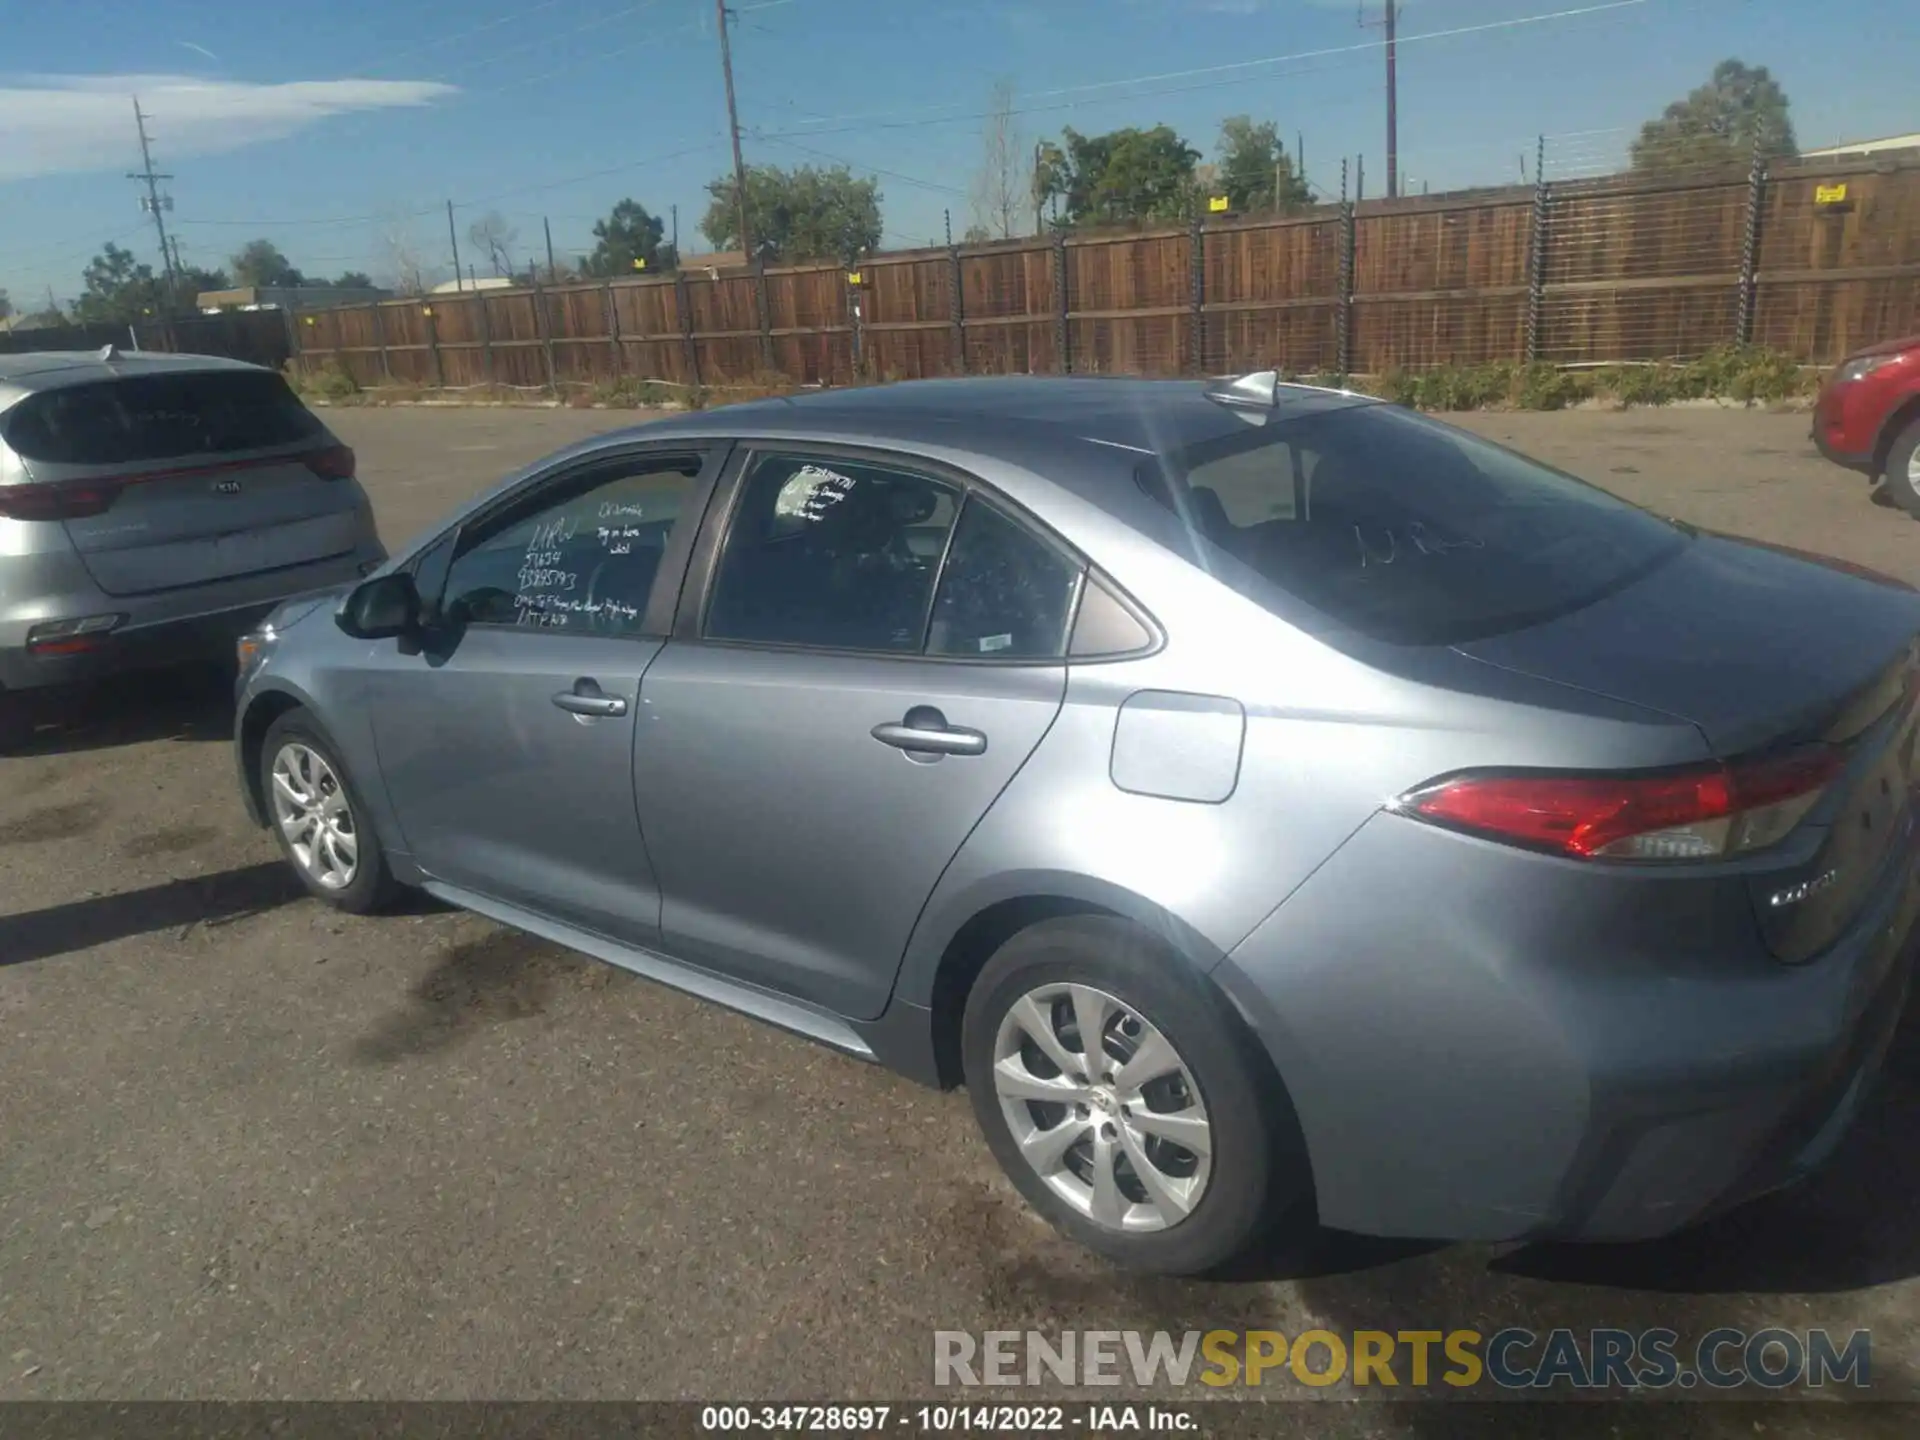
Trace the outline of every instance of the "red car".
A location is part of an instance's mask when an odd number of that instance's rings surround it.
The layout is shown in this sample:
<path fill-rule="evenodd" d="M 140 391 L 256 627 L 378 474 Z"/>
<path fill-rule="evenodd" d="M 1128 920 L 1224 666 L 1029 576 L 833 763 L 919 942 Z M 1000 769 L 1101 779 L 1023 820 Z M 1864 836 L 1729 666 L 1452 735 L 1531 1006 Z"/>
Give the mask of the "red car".
<path fill-rule="evenodd" d="M 1920 519 L 1920 334 L 1871 346 L 1852 354 L 1836 368 L 1821 391 L 1814 410 L 1812 436 L 1821 453 L 1832 462 L 1863 472 L 1877 482 L 1884 476 L 1887 498 Z"/>

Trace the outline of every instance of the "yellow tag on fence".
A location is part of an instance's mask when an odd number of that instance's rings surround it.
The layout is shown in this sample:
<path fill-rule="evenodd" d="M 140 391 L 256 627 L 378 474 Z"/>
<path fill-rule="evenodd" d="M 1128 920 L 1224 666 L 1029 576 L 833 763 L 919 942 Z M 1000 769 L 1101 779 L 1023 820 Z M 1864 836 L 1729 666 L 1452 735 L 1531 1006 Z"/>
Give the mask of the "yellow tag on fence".
<path fill-rule="evenodd" d="M 1821 185 L 1816 187 L 1815 198 L 1816 204 L 1825 205 L 1841 203 L 1847 199 L 1848 186 L 1843 183 L 1835 185 Z"/>
<path fill-rule="evenodd" d="M 1230 198 L 1225 195 L 1216 195 L 1209 198 L 1208 207 L 1211 213 L 1226 213 L 1230 208 Z"/>
<path fill-rule="evenodd" d="M 851 271 L 847 273 L 847 281 L 849 285 L 858 286 L 862 284 L 862 274 L 858 271 Z"/>

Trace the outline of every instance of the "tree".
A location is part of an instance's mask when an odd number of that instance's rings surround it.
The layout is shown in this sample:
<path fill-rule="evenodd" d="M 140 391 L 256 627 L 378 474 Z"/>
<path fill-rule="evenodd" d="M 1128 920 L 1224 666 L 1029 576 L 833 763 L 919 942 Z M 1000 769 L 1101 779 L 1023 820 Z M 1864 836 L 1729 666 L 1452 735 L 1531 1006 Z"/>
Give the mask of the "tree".
<path fill-rule="evenodd" d="M 13 307 L 7 292 L 4 288 L 0 288 L 0 322 L 5 322 L 13 316 Z"/>
<path fill-rule="evenodd" d="M 1067 155 L 1055 141 L 1041 141 L 1036 146 L 1030 188 L 1034 214 L 1034 233 L 1039 234 L 1045 229 L 1045 209 L 1049 203 L 1065 196 L 1070 178 L 1070 167 Z"/>
<path fill-rule="evenodd" d="M 231 257 L 229 263 L 235 283 L 244 287 L 296 287 L 306 283 L 305 278 L 269 240 L 261 238 L 250 241 Z"/>
<path fill-rule="evenodd" d="M 664 227 L 662 221 L 636 200 L 626 197 L 615 205 L 607 217 L 594 223 L 595 248 L 580 264 L 584 275 L 606 278 L 636 274 L 635 259 L 644 260 L 646 271 L 671 270 L 678 263 L 672 244 L 663 244 Z"/>
<path fill-rule="evenodd" d="M 746 171 L 746 192 L 749 221 L 755 241 L 766 260 L 850 260 L 876 249 L 881 239 L 880 193 L 874 180 L 858 180 L 845 166 L 823 169 L 807 166 L 788 171 L 772 166 L 751 166 Z M 709 183 L 710 205 L 699 228 L 718 249 L 739 248 L 735 178 L 730 173 Z"/>
<path fill-rule="evenodd" d="M 67 326 L 71 323 L 67 315 L 56 307 L 26 314 L 20 318 L 15 328 L 19 330 L 62 328 Z"/>
<path fill-rule="evenodd" d="M 1246 114 L 1227 118 L 1222 124 L 1217 148 L 1218 162 L 1215 183 L 1224 191 L 1233 210 L 1240 213 L 1284 212 L 1310 204 L 1308 189 L 1296 173 L 1273 122 L 1253 123 Z"/>
<path fill-rule="evenodd" d="M 975 246 L 989 243 L 996 238 L 990 229 L 984 225 L 976 223 L 967 228 L 962 237 L 962 244 L 968 246 Z"/>
<path fill-rule="evenodd" d="M 1639 171 L 1661 171 L 1747 163 L 1757 147 L 1763 156 L 1793 155 L 1798 149 L 1785 92 L 1764 66 L 1750 67 L 1733 58 L 1718 63 L 1707 82 L 1667 107 L 1661 116 L 1644 124 L 1631 149 L 1632 166 Z"/>
<path fill-rule="evenodd" d="M 1028 197 L 1030 182 L 1023 174 L 1025 167 L 1025 144 L 1014 119 L 1014 89 L 1011 81 L 1001 80 L 995 85 L 989 114 L 983 131 L 982 166 L 973 183 L 970 197 L 975 228 L 983 228 L 1002 240 L 1013 236 Z"/>
<path fill-rule="evenodd" d="M 498 211 L 489 212 L 469 226 L 468 239 L 476 250 L 487 259 L 496 277 L 511 276 L 513 269 L 511 247 L 517 237 L 517 230 Z"/>
<path fill-rule="evenodd" d="M 337 288 L 348 289 L 371 289 L 376 288 L 372 279 L 363 272 L 351 271 L 342 274 L 330 284 Z"/>
<path fill-rule="evenodd" d="M 402 296 L 416 296 L 426 293 L 430 275 L 414 232 L 412 217 L 404 212 L 389 212 L 382 223 L 379 242 L 387 273 L 392 276 L 394 290 Z"/>
<path fill-rule="evenodd" d="M 1194 169 L 1201 155 L 1166 125 L 1144 130 L 1131 127 L 1096 136 L 1083 136 L 1069 127 L 1062 130 L 1067 168 L 1064 193 L 1068 224 L 1113 223 L 1135 220 L 1180 218 L 1191 211 Z"/>
<path fill-rule="evenodd" d="M 132 252 L 108 242 L 100 253 L 89 261 L 82 273 L 84 290 L 72 307 L 74 321 L 82 324 L 131 323 L 154 314 L 161 308 L 160 291 L 151 266 L 136 260 Z"/>

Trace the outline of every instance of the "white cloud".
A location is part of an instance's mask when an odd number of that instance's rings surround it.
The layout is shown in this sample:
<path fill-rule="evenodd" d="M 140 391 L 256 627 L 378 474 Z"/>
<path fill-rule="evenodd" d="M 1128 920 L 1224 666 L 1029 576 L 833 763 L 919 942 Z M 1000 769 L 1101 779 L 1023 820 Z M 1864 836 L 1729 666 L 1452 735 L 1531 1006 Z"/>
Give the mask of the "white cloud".
<path fill-rule="evenodd" d="M 217 153 L 287 136 L 334 116 L 369 110 L 420 106 L 456 93 L 455 87 L 435 82 L 349 79 L 268 84 L 204 80 L 174 75 L 44 75 L 0 79 L 0 182 L 58 173 L 137 168 L 139 155 L 131 99 L 137 94 L 155 137 L 157 157 L 169 164 L 190 156 Z"/>

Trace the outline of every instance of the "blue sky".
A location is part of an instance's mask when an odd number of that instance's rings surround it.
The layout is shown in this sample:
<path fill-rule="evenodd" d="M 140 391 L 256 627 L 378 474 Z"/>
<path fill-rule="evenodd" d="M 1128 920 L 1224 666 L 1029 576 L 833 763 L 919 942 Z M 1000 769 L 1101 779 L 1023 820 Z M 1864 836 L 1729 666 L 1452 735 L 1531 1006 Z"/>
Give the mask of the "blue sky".
<path fill-rule="evenodd" d="M 21 309 L 74 294 L 83 262 L 110 238 L 157 262 L 153 232 L 124 173 L 138 164 L 130 95 L 139 93 L 176 206 L 170 218 L 189 262 L 216 265 L 248 238 L 267 235 L 307 271 L 391 273 L 397 244 L 447 271 L 446 199 L 454 200 L 462 246 L 472 220 L 497 209 L 519 230 L 516 251 L 544 250 L 543 215 L 562 255 L 589 249 L 591 220 L 628 195 L 664 216 L 677 204 L 683 249 L 703 249 L 704 184 L 729 166 L 712 0 L 349 0 L 281 7 L 225 0 L 0 0 L 0 282 Z M 1086 132 L 1166 121 L 1210 154 L 1221 118 L 1245 112 L 1303 137 L 1309 178 L 1336 187 L 1342 155 L 1364 155 L 1371 193 L 1385 176 L 1380 31 L 1360 28 L 1354 0 L 738 0 L 734 58 L 749 162 L 848 164 L 880 180 L 888 245 L 924 244 L 941 233 L 945 208 L 962 231 L 994 82 L 1013 82 L 1025 146 L 1067 124 Z M 1803 145 L 1920 130 L 1920 97 L 1911 86 L 1920 38 L 1907 0 L 1408 0 L 1400 16 L 1400 129 L 1403 175 L 1435 188 L 1513 180 L 1542 132 L 1568 167 L 1597 168 L 1623 155 L 1633 128 L 1730 56 L 1770 67 L 1786 86 Z"/>

